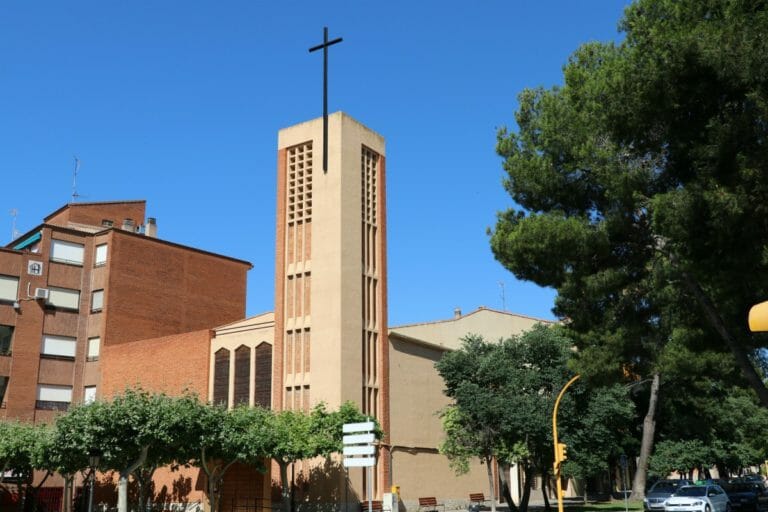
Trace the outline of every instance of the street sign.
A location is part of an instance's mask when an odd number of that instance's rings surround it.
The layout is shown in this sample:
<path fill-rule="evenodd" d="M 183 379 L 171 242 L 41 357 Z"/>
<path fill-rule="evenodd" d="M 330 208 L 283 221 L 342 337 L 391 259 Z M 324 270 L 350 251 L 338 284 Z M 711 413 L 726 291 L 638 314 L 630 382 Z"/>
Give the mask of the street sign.
<path fill-rule="evenodd" d="M 375 458 L 371 457 L 361 457 L 357 458 L 345 458 L 343 462 L 344 467 L 373 467 L 375 464 Z"/>
<path fill-rule="evenodd" d="M 361 445 L 359 446 L 345 446 L 343 449 L 343 456 L 354 455 L 375 455 L 375 446 L 371 445 Z"/>
<path fill-rule="evenodd" d="M 345 435 L 343 437 L 343 463 L 344 467 L 371 467 L 375 465 L 375 447 L 374 421 L 344 424 L 342 430 Z"/>
<path fill-rule="evenodd" d="M 374 429 L 374 422 L 361 422 L 359 423 L 353 423 L 343 424 L 343 428 L 342 432 L 346 434 L 346 433 L 359 432 L 372 432 Z"/>
<path fill-rule="evenodd" d="M 343 436 L 343 445 L 368 444 L 372 444 L 375 440 L 375 436 L 372 432 L 368 434 L 363 434 L 347 435 Z"/>

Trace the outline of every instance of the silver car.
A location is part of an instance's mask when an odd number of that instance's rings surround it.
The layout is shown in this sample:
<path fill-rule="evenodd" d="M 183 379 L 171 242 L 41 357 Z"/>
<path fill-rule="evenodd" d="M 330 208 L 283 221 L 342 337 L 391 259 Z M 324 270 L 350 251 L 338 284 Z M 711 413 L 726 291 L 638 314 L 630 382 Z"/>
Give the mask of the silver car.
<path fill-rule="evenodd" d="M 678 489 L 673 496 L 669 497 L 666 501 L 664 507 L 665 512 L 731 512 L 731 505 L 727 495 L 723 489 L 718 485 L 710 484 L 704 485 L 694 485 L 684 486 Z"/>

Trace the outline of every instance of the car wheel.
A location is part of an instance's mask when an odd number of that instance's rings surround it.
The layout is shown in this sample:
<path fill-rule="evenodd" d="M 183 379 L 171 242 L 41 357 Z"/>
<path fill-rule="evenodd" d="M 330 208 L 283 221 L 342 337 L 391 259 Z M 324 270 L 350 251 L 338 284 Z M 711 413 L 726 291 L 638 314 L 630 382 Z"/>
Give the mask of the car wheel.
<path fill-rule="evenodd" d="M 725 512 L 732 512 L 732 507 L 729 501 L 727 504 L 726 502 Z"/>
<path fill-rule="evenodd" d="M 711 508 L 709 504 L 708 503 L 705 507 L 704 512 L 711 512 Z"/>

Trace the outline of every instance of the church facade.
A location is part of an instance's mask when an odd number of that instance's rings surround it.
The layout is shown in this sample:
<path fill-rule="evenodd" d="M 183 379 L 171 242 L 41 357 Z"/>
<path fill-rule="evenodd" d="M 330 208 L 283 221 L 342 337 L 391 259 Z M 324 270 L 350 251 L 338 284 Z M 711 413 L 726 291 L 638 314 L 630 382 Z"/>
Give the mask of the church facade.
<path fill-rule="evenodd" d="M 437 449 L 443 437 L 439 413 L 448 403 L 434 365 L 446 351 L 458 349 L 462 337 L 472 332 L 492 341 L 525 331 L 543 320 L 482 308 L 464 315 L 456 310 L 448 319 L 396 327 L 387 324 L 386 154 L 384 138 L 341 111 L 328 117 L 328 155 L 323 155 L 323 118 L 316 119 L 280 130 L 278 140 L 274 310 L 245 319 L 228 311 L 216 315 L 195 314 L 196 321 L 155 332 L 150 324 L 141 326 L 149 335 L 124 337 L 117 343 L 103 343 L 99 360 L 97 397 L 106 399 L 134 385 L 173 395 L 191 389 L 205 400 L 231 407 L 242 404 L 307 411 L 322 401 L 332 409 L 349 400 L 380 423 L 385 434 L 379 445 L 372 479 L 360 468 L 344 469 L 339 456 L 330 461 L 305 461 L 290 468 L 297 503 L 354 511 L 369 497 L 377 501 L 394 486 L 399 486 L 401 506 L 417 508 L 418 497 L 429 496 L 463 507 L 470 492 L 488 492 L 487 470 L 478 461 L 467 475 L 456 476 Z M 277 471 L 262 476 L 245 467 L 234 468 L 224 483 L 223 509 L 269 503 L 276 495 Z M 154 489 L 176 489 L 181 478 L 187 491 L 183 500 L 205 502 L 203 476 L 190 468 L 179 473 L 156 473 Z M 231 278 L 244 290 L 244 273 L 218 276 L 211 289 L 229 289 Z M 73 319 L 78 349 L 85 362 L 90 331 L 80 333 Z M 195 252 L 195 257 L 215 257 L 242 273 L 249 263 Z M 111 266 L 109 283 L 122 279 Z M 152 239 L 152 246 L 164 247 L 170 244 Z M 211 269 L 197 269 L 204 275 L 211 275 Z M 126 238 L 123 232 L 109 236 Z"/>

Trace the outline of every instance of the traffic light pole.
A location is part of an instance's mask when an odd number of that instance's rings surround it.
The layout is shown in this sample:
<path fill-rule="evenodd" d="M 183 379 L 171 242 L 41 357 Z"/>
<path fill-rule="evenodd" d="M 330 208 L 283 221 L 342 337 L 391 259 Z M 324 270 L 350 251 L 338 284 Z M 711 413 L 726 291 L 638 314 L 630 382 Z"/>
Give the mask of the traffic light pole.
<path fill-rule="evenodd" d="M 559 442 L 557 428 L 557 414 L 560 401 L 568 387 L 572 385 L 581 375 L 577 375 L 566 383 L 557 396 L 554 406 L 552 419 L 553 429 L 554 451 L 554 468 L 556 483 L 558 506 L 558 512 L 563 512 L 563 496 L 560 472 L 562 462 L 565 460 L 565 451 L 566 445 Z"/>

